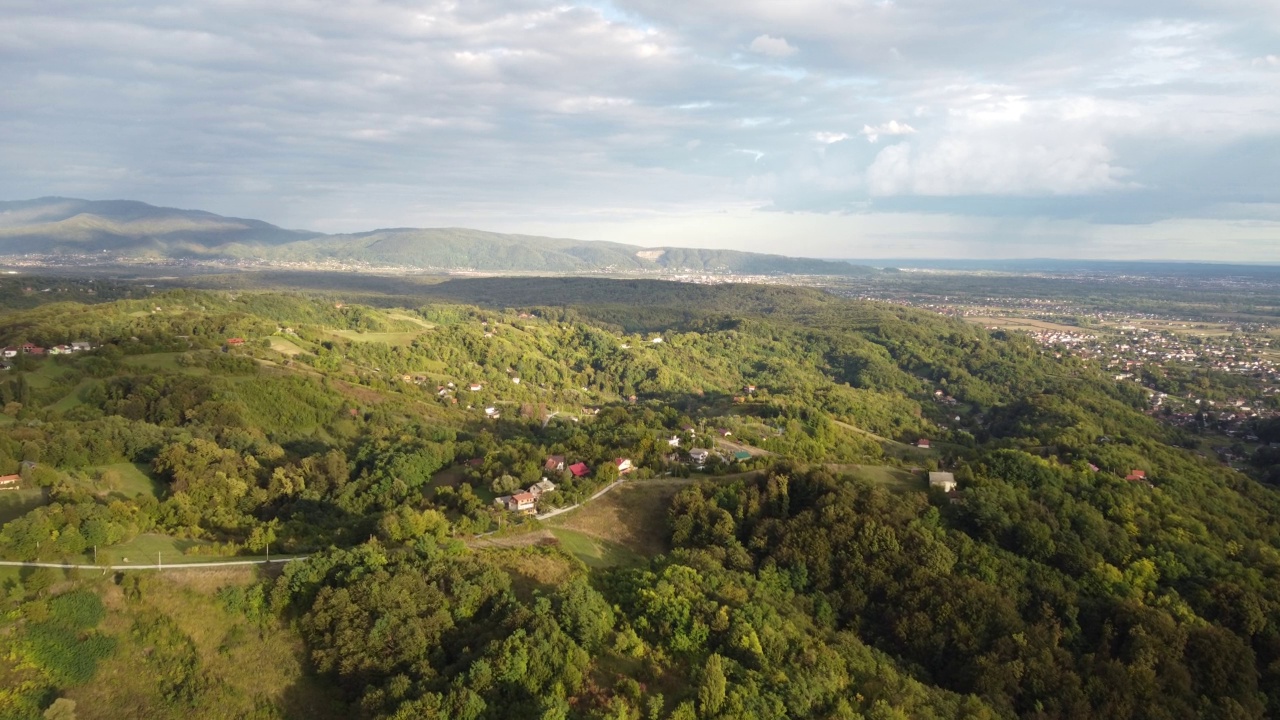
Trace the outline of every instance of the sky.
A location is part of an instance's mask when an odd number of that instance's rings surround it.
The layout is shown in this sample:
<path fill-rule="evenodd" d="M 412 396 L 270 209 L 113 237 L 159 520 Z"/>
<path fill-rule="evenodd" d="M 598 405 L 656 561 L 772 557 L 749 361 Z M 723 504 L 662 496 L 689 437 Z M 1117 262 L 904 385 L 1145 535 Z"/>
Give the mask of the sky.
<path fill-rule="evenodd" d="M 454 226 L 664 246 L 722 247 L 816 257 L 1073 258 L 1280 261 L 1280 3 L 1275 0 L 1079 0 L 1051 3 L 1004 0 L 623 0 L 589 1 L 207 0 L 5 0 L 0 28 L 0 200 L 54 196 L 134 200 L 265 220 L 287 227 L 342 233 L 376 228 Z"/>

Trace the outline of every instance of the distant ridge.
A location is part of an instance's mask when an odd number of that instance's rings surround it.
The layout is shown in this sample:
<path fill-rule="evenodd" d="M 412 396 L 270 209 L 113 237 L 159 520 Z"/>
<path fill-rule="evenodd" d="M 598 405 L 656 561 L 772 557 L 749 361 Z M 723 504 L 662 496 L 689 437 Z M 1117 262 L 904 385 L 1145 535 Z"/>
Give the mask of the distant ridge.
<path fill-rule="evenodd" d="M 0 256 L 25 254 L 95 256 L 105 259 L 208 259 L 348 263 L 447 271 L 575 273 L 588 272 L 633 272 L 842 275 L 865 275 L 875 270 L 845 262 L 723 250 L 666 247 L 646 248 L 626 244 L 497 233 L 461 228 L 392 228 L 333 235 L 308 231 L 287 230 L 263 221 L 222 216 L 204 211 L 159 207 L 131 200 L 95 201 L 47 196 L 35 200 L 0 202 Z"/>

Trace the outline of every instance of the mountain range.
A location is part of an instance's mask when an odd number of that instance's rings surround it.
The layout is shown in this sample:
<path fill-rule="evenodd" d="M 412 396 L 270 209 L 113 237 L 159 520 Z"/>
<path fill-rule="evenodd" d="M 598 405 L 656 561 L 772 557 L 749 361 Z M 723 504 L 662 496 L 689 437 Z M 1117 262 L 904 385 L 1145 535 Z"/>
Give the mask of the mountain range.
<path fill-rule="evenodd" d="M 281 228 L 264 221 L 224 216 L 204 211 L 159 207 L 136 201 L 96 201 L 56 197 L 0 202 L 0 255 L 59 255 L 100 256 L 103 260 L 188 259 L 333 262 L 434 270 L 467 270 L 481 272 L 678 272 L 767 274 L 860 275 L 875 272 L 872 268 L 844 262 L 725 250 L 667 247 L 646 248 L 627 244 L 497 233 L 461 228 L 389 228 L 349 234 L 333 234 Z"/>

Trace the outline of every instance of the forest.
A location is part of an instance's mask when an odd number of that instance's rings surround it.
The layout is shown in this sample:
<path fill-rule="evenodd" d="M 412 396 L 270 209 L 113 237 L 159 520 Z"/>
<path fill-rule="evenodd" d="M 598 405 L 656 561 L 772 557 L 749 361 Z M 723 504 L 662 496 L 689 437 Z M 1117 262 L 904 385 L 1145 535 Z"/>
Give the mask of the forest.
<path fill-rule="evenodd" d="M 498 278 L 356 290 L 165 287 L 82 278 L 0 278 L 0 347 L 17 348 L 0 373 L 0 475 L 16 478 L 0 494 L 0 560 L 73 564 L 86 568 L 6 567 L 0 570 L 0 718 L 55 717 L 673 718 L 1260 718 L 1280 716 L 1280 493 L 1204 455 L 1152 416 L 1141 388 L 1042 349 L 1023 335 L 990 330 L 932 313 L 798 288 L 588 279 Z M 499 504 L 547 479 L 530 513 Z M 276 562 L 214 571 L 199 563 L 270 558 Z M 931 488 L 928 473 L 951 473 L 956 490 Z M 141 570 L 154 561 L 187 569 Z M 49 354 L 77 342 L 92 348 Z"/>

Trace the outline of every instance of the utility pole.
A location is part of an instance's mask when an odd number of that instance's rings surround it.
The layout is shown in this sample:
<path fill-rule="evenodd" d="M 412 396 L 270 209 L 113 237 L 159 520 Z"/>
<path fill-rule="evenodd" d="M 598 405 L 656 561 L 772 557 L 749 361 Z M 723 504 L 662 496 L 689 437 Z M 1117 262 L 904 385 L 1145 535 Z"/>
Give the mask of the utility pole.
<path fill-rule="evenodd" d="M 269 563 L 270 561 L 270 553 L 269 542 L 267 542 L 266 545 L 266 562 Z"/>
<path fill-rule="evenodd" d="M 96 565 L 98 564 L 98 560 L 97 547 L 96 545 L 93 546 L 94 554 L 94 564 Z"/>
<path fill-rule="evenodd" d="M 162 570 L 162 569 L 161 551 L 157 551 L 157 569 Z"/>

